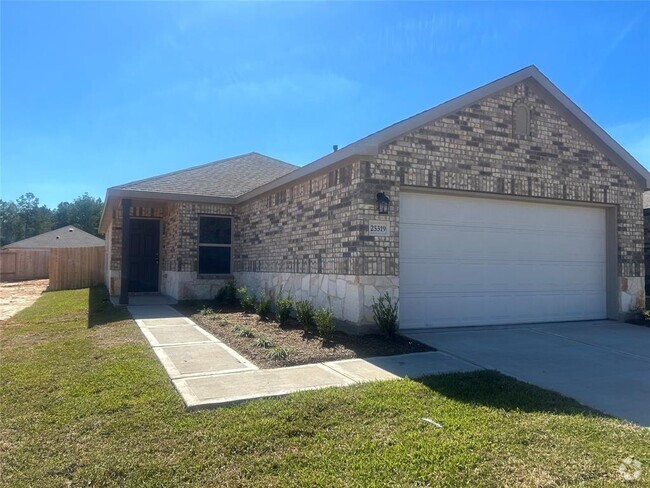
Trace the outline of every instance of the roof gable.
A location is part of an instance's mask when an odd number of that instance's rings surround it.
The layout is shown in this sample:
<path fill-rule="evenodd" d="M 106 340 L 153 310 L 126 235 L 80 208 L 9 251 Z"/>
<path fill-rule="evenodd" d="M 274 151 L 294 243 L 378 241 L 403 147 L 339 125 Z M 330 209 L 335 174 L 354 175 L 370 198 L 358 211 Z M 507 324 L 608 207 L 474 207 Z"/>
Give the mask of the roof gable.
<path fill-rule="evenodd" d="M 530 66 L 525 68 L 392 125 L 363 138 L 298 169 L 291 174 L 280 178 L 266 185 L 257 188 L 239 199 L 241 201 L 249 199 L 343 160 L 357 156 L 376 156 L 380 147 L 420 128 L 522 82 L 530 83 L 551 106 L 562 116 L 568 120 L 586 136 L 613 161 L 645 188 L 650 188 L 650 173 L 632 156 L 599 126 L 534 66 Z"/>
<path fill-rule="evenodd" d="M 62 248 L 91 247 L 99 247 L 105 245 L 105 241 L 74 226 L 66 226 L 19 241 L 7 245 L 2 248 L 7 249 L 39 249 Z"/>
<path fill-rule="evenodd" d="M 192 199 L 196 201 L 237 204 L 291 183 L 332 165 L 354 158 L 377 155 L 380 147 L 400 137 L 522 82 L 529 84 L 562 116 L 566 119 L 617 165 L 645 189 L 650 187 L 650 172 L 645 168 L 539 71 L 536 66 L 529 66 L 374 133 L 302 167 L 294 166 L 256 153 L 252 153 L 114 187 L 109 189 L 99 229 L 105 232 L 107 207 L 111 202 L 111 197 L 150 197 L 174 199 Z"/>
<path fill-rule="evenodd" d="M 110 190 L 132 191 L 223 198 L 236 198 L 260 186 L 270 182 L 295 170 L 296 166 L 254 152 L 222 160 L 112 187 Z"/>

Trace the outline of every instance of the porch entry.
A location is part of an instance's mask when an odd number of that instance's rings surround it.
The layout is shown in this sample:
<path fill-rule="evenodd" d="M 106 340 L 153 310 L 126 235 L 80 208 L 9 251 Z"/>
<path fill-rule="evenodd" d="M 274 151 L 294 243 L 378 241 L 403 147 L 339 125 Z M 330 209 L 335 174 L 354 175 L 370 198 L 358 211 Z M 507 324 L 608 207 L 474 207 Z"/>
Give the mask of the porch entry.
<path fill-rule="evenodd" d="M 132 218 L 130 222 L 130 241 L 129 264 L 129 292 L 159 292 L 159 267 L 160 245 L 160 220 L 154 219 L 146 219 Z"/>

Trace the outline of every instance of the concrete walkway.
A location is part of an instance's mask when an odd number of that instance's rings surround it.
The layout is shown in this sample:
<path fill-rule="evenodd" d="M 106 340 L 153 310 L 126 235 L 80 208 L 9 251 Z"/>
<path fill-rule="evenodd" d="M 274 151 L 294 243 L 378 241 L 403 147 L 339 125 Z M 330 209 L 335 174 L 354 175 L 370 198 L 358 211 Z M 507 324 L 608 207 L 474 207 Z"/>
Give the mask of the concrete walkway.
<path fill-rule="evenodd" d="M 164 305 L 130 305 L 128 309 L 164 367 L 188 409 L 209 408 L 247 400 L 284 395 L 295 392 L 337 386 L 344 386 L 371 381 L 394 379 L 406 376 L 413 377 L 479 369 L 477 366 L 439 351 L 363 359 L 352 359 L 282 368 L 261 370 L 232 349 L 171 307 Z"/>

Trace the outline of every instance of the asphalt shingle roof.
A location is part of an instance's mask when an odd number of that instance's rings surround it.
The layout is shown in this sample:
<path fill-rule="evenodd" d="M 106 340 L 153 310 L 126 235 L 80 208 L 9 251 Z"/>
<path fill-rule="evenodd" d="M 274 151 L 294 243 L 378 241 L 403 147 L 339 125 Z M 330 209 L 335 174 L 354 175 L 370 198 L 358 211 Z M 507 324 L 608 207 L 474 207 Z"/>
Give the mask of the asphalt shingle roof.
<path fill-rule="evenodd" d="M 297 169 L 297 166 L 253 152 L 251 153 L 218 161 L 116 186 L 114 189 L 150 192 L 230 198 L 235 198 L 287 174 Z"/>
<path fill-rule="evenodd" d="M 105 246 L 105 241 L 78 228 L 70 225 L 6 245 L 4 248 L 40 249 L 61 248 L 92 247 Z"/>

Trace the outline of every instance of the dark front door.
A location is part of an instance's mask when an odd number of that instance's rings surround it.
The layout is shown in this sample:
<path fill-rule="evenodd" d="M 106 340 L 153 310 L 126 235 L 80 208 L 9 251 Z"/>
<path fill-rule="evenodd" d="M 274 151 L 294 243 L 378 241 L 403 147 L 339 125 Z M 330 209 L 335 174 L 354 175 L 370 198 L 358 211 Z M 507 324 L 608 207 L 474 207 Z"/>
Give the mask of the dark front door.
<path fill-rule="evenodd" d="M 132 219 L 130 223 L 131 230 L 130 235 L 129 278 L 129 292 L 158 292 L 159 269 L 160 221 L 148 219 Z"/>

